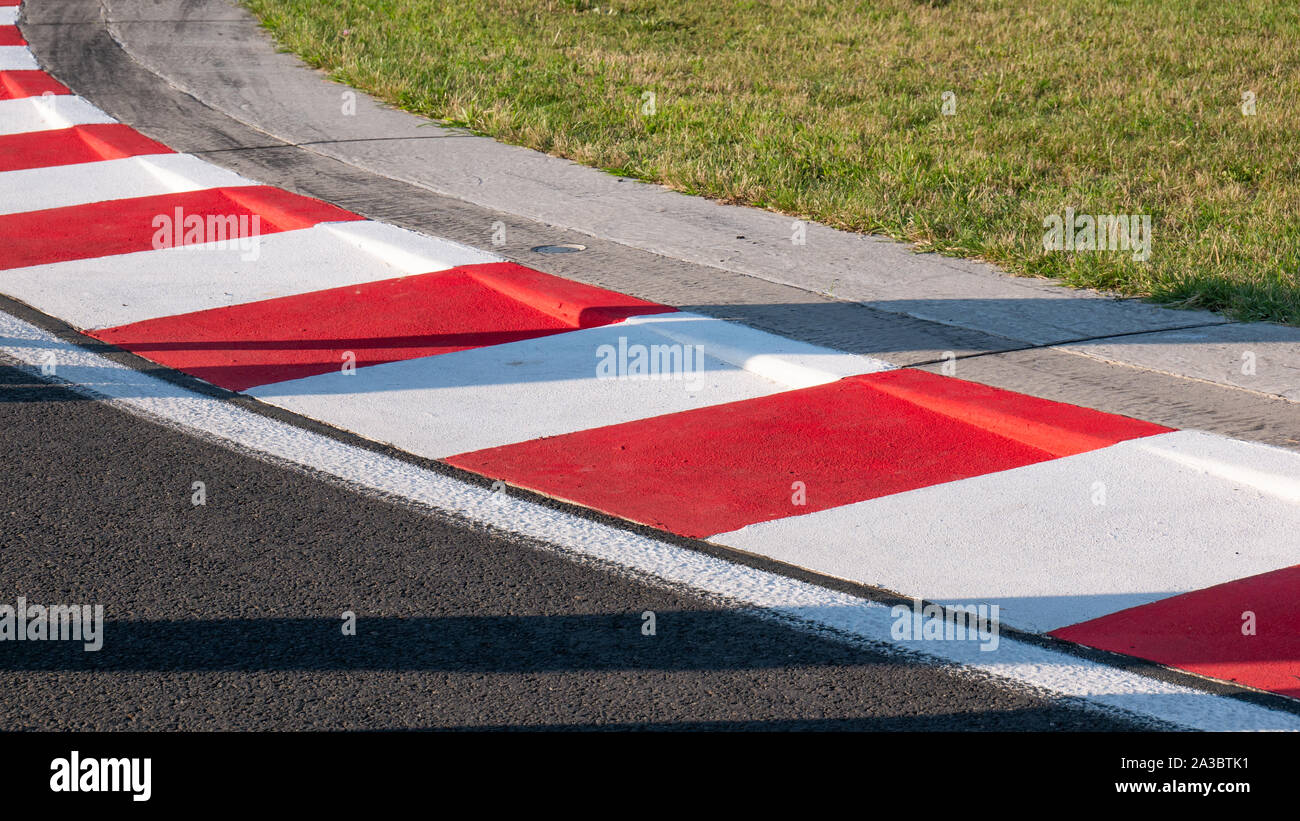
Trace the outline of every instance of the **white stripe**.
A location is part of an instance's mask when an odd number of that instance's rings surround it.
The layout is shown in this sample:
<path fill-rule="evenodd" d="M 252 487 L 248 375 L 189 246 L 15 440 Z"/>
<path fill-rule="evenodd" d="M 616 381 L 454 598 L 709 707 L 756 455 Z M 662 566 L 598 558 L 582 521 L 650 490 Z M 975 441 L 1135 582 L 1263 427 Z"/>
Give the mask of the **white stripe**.
<path fill-rule="evenodd" d="M 16 24 L 19 9 L 16 7 L 0 7 L 0 25 L 12 25 Z"/>
<path fill-rule="evenodd" d="M 5 293 L 81 328 L 103 328 L 148 319 L 403 276 L 483 261 L 485 254 L 378 222 L 323 223 L 306 229 L 262 235 L 243 249 L 216 244 L 146 251 L 0 271 L 0 285 Z"/>
<path fill-rule="evenodd" d="M 408 501 L 426 509 L 553 547 L 574 560 L 616 567 L 637 578 L 648 578 L 709 597 L 724 606 L 759 608 L 755 612 L 787 624 L 905 655 L 958 665 L 1059 696 L 1084 700 L 1092 705 L 1199 730 L 1300 730 L 1300 717 L 1156 680 L 1003 637 L 994 652 L 982 652 L 977 643 L 932 641 L 904 644 L 890 639 L 890 608 L 844 594 L 729 562 L 475 486 L 281 423 L 150 377 L 63 342 L 29 324 L 0 313 L 0 350 L 33 367 L 54 359 L 58 379 L 123 409 L 271 461 L 336 479 L 355 490 Z"/>
<path fill-rule="evenodd" d="M 0 172 L 0 215 L 85 204 L 103 201 L 192 191 L 223 186 L 254 185 L 250 180 L 189 155 L 179 154 L 160 154 L 95 162 Z"/>
<path fill-rule="evenodd" d="M 889 363 L 869 357 L 857 356 L 753 329 L 740 325 L 686 312 L 636 317 L 626 320 L 626 324 L 648 324 L 657 333 L 683 345 L 702 345 L 709 355 L 791 389 L 810 387 L 835 381 L 846 376 L 894 368 Z"/>
<path fill-rule="evenodd" d="M 1288 459 L 1277 455 L 1291 452 L 1260 446 L 1246 446 L 1264 448 L 1260 451 L 1230 453 L 1216 440 L 1214 448 L 1199 447 L 1201 441 L 1170 435 L 1141 441 L 1142 448 L 1161 457 L 1242 489 L 1254 489 L 1281 502 L 1300 508 L 1300 471 L 1294 470 L 1300 457 Z M 1271 464 L 1274 469 L 1289 470 L 1289 474 L 1259 469 Z M 1240 442 L 1232 444 L 1233 450 L 1239 450 Z M 1214 458 L 1215 451 L 1223 458 Z"/>
<path fill-rule="evenodd" d="M 0 46 L 0 70 L 32 70 L 40 68 L 27 46 Z"/>
<path fill-rule="evenodd" d="M 76 125 L 96 123 L 112 123 L 116 121 L 79 96 L 50 94 L 40 96 L 0 101 L 0 135 L 5 135 L 66 128 Z"/>
<path fill-rule="evenodd" d="M 1205 433 L 1183 431 L 1130 441 L 1095 451 L 800 516 L 757 524 L 709 540 L 830 575 L 943 603 L 999 604 L 1003 623 L 1043 633 L 1173 595 L 1293 565 L 1300 561 L 1295 532 L 1300 524 L 1300 499 L 1291 496 L 1300 477 L 1300 454 Z"/>
<path fill-rule="evenodd" d="M 502 262 L 502 257 L 467 245 L 398 228 L 384 223 L 352 221 L 326 224 L 325 230 L 370 255 L 383 260 L 408 274 L 431 272 L 465 265 Z M 381 230 L 374 227 L 381 224 L 385 227 Z"/>
<path fill-rule="evenodd" d="M 257 387 L 247 392 L 269 402 L 426 457 L 434 458 L 766 395 L 793 387 L 832 381 L 843 375 L 872 372 L 890 367 L 881 361 L 833 351 L 694 314 L 664 314 L 523 341 L 357 369 L 350 373 L 336 372 Z M 687 367 L 670 378 L 602 378 L 597 366 L 622 345 L 632 354 L 633 346 L 676 346 Z M 703 361 L 696 367 L 696 349 L 686 350 L 666 333 L 666 328 L 702 347 Z M 763 372 L 757 374 L 742 367 L 762 353 Z M 788 375 L 793 383 L 782 384 L 765 377 L 777 373 Z M 811 361 L 817 368 L 800 367 Z"/>

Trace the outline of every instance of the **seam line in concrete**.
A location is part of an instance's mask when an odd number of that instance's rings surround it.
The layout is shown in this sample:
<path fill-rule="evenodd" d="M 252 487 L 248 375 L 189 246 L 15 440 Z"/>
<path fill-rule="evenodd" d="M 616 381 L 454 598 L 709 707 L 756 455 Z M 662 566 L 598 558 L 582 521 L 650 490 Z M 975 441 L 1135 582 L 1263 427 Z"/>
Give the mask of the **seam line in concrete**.
<path fill-rule="evenodd" d="M 1038 344 L 1028 344 L 1023 346 L 998 350 L 982 351 L 948 358 L 932 359 L 907 364 L 899 367 L 918 367 L 942 363 L 946 361 L 965 360 L 1016 352 L 1029 351 L 1088 342 L 1178 331 L 1212 327 L 1222 327 L 1225 323 L 1201 323 L 1199 324 L 1158 329 L 1152 329 L 1113 334 L 1075 338 Z M 1222 387 L 1246 390 L 1237 386 L 1226 385 Z M 870 307 L 864 303 L 854 303 Z M 1175 376 L 1183 376 L 1179 374 L 1169 374 Z"/>
<path fill-rule="evenodd" d="M 203 154 L 230 153 L 271 149 L 292 148 L 306 148 L 310 146 L 358 143 L 434 140 L 451 139 L 477 136 L 466 132 L 465 134 L 431 135 L 416 137 L 382 137 L 294 142 L 286 142 L 270 145 L 245 146 L 215 149 L 192 150 L 186 153 L 198 155 Z M 376 174 L 389 179 L 395 179 L 382 174 Z M 348 163 L 352 167 L 358 167 Z"/>

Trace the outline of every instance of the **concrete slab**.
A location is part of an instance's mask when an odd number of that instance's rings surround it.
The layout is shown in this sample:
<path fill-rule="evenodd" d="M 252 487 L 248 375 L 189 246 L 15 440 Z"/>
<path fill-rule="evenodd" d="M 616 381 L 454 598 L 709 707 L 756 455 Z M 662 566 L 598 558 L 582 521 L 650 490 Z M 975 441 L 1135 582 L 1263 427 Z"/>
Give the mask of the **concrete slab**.
<path fill-rule="evenodd" d="M 560 276 L 853 353 L 873 352 L 899 366 L 964 354 L 1014 348 L 1024 343 L 978 332 L 921 321 L 721 269 L 700 266 L 442 196 L 267 137 L 184 94 L 132 61 L 97 25 L 87 25 L 78 16 L 85 7 L 65 0 L 46 0 L 32 8 L 42 24 L 32 31 L 55 72 L 72 79 L 110 112 L 171 147 L 215 150 L 203 156 L 245 176 L 344 206 L 357 213 L 471 245 L 488 246 L 507 259 Z M 537 245 L 582 242 L 588 250 L 579 254 L 545 255 L 529 251 Z"/>
<path fill-rule="evenodd" d="M 1126 362 L 1134 357 L 1133 347 L 1139 348 L 1143 366 L 1155 370 L 1238 387 L 1300 402 L 1300 328 L 1263 323 L 1233 323 L 1213 327 L 1155 333 L 1120 339 L 1103 339 L 1068 346 L 1067 350 L 1084 353 L 1107 361 Z"/>

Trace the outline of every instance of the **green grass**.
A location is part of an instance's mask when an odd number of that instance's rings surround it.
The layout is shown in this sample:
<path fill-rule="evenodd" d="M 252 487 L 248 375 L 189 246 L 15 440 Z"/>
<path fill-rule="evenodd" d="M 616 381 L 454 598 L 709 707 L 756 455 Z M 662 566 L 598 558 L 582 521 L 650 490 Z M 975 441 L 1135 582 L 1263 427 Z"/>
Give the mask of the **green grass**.
<path fill-rule="evenodd" d="M 837 2 L 833 0 L 567 0 L 244 0 L 283 45 L 334 77 L 409 110 L 510 142 L 719 200 L 753 205 L 846 229 L 885 234 L 940 253 L 987 260 L 1010 271 L 1225 313 L 1235 318 L 1300 324 L 1300 50 L 1300 7 L 1271 0 L 1059 0 Z M 1045 253 L 1043 219 L 1068 207 L 1082 214 L 1151 214 L 1151 258 L 1141 263 L 1125 252 Z M 956 93 L 956 115 L 941 116 L 941 94 Z M 1256 115 L 1242 115 L 1242 92 L 1256 94 Z M 655 113 L 641 111 L 646 91 L 655 94 Z"/>

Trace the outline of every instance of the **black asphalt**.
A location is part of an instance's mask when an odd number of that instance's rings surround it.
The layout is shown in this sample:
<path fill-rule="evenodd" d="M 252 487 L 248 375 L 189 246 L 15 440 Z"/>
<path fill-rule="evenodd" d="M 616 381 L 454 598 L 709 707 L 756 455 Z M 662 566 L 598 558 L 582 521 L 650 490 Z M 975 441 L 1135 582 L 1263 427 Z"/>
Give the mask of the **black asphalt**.
<path fill-rule="evenodd" d="M 194 438 L 50 384 L 23 370 L 0 366 L 0 484 L 4 498 L 0 529 L 0 602 L 104 604 L 104 647 L 92 653 L 71 642 L 0 642 L 0 729 L 122 730 L 507 728 L 592 729 L 1120 730 L 1133 725 L 940 668 L 841 643 L 572 562 L 561 556 L 383 501 Z M 656 636 L 642 635 L 642 612 L 656 613 Z M 357 614 L 356 636 L 343 636 L 341 614 Z M 195 481 L 206 484 L 206 505 L 192 504 Z"/>

